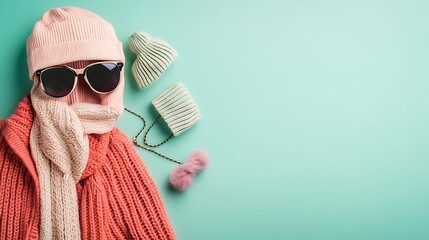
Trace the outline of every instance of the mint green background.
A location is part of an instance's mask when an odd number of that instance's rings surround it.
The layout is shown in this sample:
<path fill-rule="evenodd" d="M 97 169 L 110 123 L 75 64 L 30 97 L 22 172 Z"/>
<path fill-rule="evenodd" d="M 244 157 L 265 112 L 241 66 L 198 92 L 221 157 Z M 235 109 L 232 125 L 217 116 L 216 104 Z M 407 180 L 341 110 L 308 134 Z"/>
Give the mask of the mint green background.
<path fill-rule="evenodd" d="M 155 113 L 149 102 L 176 81 L 182 81 L 192 93 L 200 107 L 203 117 L 197 126 L 158 149 L 169 156 L 184 160 L 193 149 L 205 148 L 211 154 L 211 163 L 207 170 L 196 178 L 192 187 L 186 193 L 176 193 L 168 188 L 168 172 L 177 165 L 138 149 L 158 187 L 178 238 L 186 240 L 238 239 L 355 240 L 408 240 L 429 239 L 429 146 L 429 109 L 428 105 L 429 77 L 429 2 L 412 0 L 394 1 L 361 0 L 349 1 L 334 0 L 318 1 L 244 1 L 232 0 L 210 1 L 4 1 L 0 16 L 1 30 L 0 63 L 2 75 L 0 83 L 0 118 L 6 118 L 32 86 L 27 75 L 25 42 L 34 24 L 48 8 L 73 5 L 92 10 L 114 25 L 127 54 L 125 105 L 153 120 Z M 155 85 L 143 91 L 137 89 L 131 75 L 130 67 L 134 57 L 126 47 L 127 38 L 138 29 L 167 41 L 179 51 L 179 58 Z M 140 121 L 125 112 L 117 126 L 131 138 L 141 127 Z M 150 139 L 154 142 L 166 135 L 165 127 L 159 126 Z"/>

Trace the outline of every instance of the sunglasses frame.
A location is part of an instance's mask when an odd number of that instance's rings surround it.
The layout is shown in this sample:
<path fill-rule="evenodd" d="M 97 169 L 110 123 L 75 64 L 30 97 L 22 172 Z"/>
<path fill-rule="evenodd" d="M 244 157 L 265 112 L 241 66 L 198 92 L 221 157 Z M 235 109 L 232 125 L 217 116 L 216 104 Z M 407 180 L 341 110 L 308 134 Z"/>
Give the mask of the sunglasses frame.
<path fill-rule="evenodd" d="M 124 64 L 123 62 L 107 61 L 102 61 L 98 62 L 95 62 L 88 65 L 84 68 L 78 69 L 73 68 L 69 66 L 63 65 L 59 65 L 53 66 L 38 70 L 35 73 L 39 80 L 42 88 L 45 93 L 46 94 L 51 97 L 56 98 L 62 98 L 67 96 L 71 94 L 74 90 L 77 84 L 79 75 L 83 75 L 84 79 L 87 84 L 91 89 L 93 91 L 99 94 L 108 94 L 116 90 L 120 83 L 121 79 L 121 76 L 120 78 L 118 82 L 118 83 L 114 89 L 108 92 L 100 92 L 94 89 L 90 83 L 88 79 L 86 74 L 89 67 L 99 64 L 107 63 L 111 63 L 116 65 L 119 69 L 120 73 L 122 71 Z M 59 97 L 50 95 L 45 89 L 42 78 L 41 77 L 44 71 L 52 69 L 56 69 L 57 68 L 66 68 L 70 70 L 75 74 L 73 87 L 69 93 L 67 95 Z"/>

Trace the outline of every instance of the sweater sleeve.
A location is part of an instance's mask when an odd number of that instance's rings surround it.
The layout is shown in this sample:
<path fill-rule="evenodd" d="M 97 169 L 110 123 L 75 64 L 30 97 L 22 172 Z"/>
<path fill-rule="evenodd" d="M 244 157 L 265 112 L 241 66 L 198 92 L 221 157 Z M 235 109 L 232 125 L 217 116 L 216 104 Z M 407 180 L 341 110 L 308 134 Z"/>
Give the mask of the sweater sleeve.
<path fill-rule="evenodd" d="M 38 208 L 37 205 L 35 187 L 31 177 L 27 170 L 20 160 L 11 150 L 2 135 L 0 137 L 0 239 L 38 239 L 37 219 L 36 212 Z"/>
<path fill-rule="evenodd" d="M 97 174 L 90 176 L 84 184 L 81 205 L 81 213 L 82 227 L 89 228 L 93 225 L 103 226 L 98 235 L 99 239 L 109 236 L 114 236 L 120 239 L 151 239 L 168 240 L 175 239 L 174 233 L 165 210 L 164 206 L 154 182 L 132 144 L 124 134 L 115 128 L 112 133 L 112 140 L 109 147 L 104 164 Z M 83 229 L 83 236 L 96 232 L 97 230 Z M 102 224 L 97 223 L 98 219 L 104 219 Z"/>

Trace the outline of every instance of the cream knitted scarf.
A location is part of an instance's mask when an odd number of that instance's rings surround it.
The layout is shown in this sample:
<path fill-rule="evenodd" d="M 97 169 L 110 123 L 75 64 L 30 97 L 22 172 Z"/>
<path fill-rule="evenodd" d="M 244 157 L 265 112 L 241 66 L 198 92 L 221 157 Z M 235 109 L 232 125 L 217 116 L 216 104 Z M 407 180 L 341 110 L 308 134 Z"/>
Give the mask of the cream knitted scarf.
<path fill-rule="evenodd" d="M 79 210 L 76 186 L 86 166 L 89 155 L 89 146 L 87 134 L 94 133 L 102 134 L 111 130 L 119 116 L 119 112 L 107 106 L 92 104 L 78 103 L 70 106 L 65 102 L 46 96 L 36 79 L 30 95 L 35 116 L 30 136 L 31 153 L 35 163 L 40 181 L 41 201 L 40 239 L 81 239 L 79 219 Z"/>

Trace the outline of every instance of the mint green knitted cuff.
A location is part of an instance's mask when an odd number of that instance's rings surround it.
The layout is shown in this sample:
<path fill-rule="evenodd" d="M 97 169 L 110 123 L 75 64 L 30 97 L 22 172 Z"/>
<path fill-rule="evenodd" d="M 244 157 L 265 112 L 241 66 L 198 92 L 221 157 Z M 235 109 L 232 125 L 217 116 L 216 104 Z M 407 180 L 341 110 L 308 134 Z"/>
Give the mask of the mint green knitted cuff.
<path fill-rule="evenodd" d="M 198 122 L 201 117 L 199 110 L 193 98 L 189 92 L 183 84 L 179 82 L 175 84 L 152 101 L 152 103 L 161 116 L 165 121 L 175 136 L 177 136 Z"/>
<path fill-rule="evenodd" d="M 137 56 L 132 66 L 132 72 L 135 80 L 139 88 L 143 89 L 149 87 L 153 83 L 160 78 L 160 77 L 172 63 L 178 55 L 175 49 L 174 49 L 166 42 L 160 39 L 154 38 L 143 32 L 136 32 L 129 38 L 128 43 L 129 47 Z"/>

